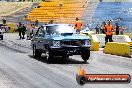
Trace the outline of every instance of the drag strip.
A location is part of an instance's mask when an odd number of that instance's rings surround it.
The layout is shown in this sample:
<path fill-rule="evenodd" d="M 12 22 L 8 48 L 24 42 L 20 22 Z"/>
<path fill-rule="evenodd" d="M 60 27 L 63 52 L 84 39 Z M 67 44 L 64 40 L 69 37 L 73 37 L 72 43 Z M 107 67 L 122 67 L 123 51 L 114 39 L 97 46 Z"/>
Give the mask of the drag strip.
<path fill-rule="evenodd" d="M 69 58 L 65 59 L 57 57 L 55 59 L 52 63 L 48 63 L 44 55 L 44 53 L 41 58 L 34 58 L 32 55 L 32 50 L 30 47 L 30 41 L 26 40 L 9 40 L 7 39 L 3 41 L 0 41 L 0 88 L 48 88 L 46 87 L 53 88 L 131 88 L 132 84 L 132 83 L 128 84 L 87 84 L 83 86 L 78 85 L 76 81 L 76 75 L 78 66 L 81 64 L 88 74 L 128 74 L 132 75 L 132 66 L 131 62 L 132 62 L 131 58 L 124 57 L 112 55 L 104 54 L 101 51 L 97 52 L 91 52 L 91 56 L 88 62 L 84 62 L 81 58 L 81 57 L 77 55 L 71 56 Z"/>

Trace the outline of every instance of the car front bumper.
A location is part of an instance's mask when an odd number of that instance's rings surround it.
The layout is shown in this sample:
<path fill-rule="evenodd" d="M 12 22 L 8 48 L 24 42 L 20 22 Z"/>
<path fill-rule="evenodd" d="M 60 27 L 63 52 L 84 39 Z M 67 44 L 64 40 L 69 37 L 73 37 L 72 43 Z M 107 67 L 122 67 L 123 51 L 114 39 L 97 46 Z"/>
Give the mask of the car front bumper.
<path fill-rule="evenodd" d="M 90 48 L 89 50 L 90 46 L 85 47 L 83 46 L 71 46 L 73 47 L 69 46 L 70 47 L 66 46 L 62 46 L 64 47 L 51 47 L 50 49 L 52 50 L 53 54 L 60 56 L 66 55 L 70 55 L 68 56 L 73 55 L 81 55 L 81 53 L 85 50 L 89 51 L 90 53 Z"/>

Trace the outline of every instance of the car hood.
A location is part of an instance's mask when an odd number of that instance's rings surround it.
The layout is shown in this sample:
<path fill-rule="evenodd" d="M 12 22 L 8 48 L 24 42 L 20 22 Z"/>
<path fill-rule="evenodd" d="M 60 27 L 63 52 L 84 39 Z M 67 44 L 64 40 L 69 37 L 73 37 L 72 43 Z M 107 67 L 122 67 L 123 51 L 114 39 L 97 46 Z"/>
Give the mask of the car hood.
<path fill-rule="evenodd" d="M 59 40 L 57 41 L 62 40 L 83 40 L 90 39 L 90 37 L 88 36 L 76 34 L 72 34 L 74 35 L 64 35 L 66 36 L 61 35 L 57 36 L 59 35 L 55 36 L 56 35 L 50 37 L 54 40 Z"/>

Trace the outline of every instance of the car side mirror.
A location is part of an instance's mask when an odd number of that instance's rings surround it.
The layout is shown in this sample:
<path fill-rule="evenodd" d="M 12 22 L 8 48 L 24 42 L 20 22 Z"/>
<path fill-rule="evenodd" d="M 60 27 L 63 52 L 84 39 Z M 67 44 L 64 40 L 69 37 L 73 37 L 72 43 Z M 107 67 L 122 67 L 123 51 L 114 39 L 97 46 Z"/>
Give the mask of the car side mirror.
<path fill-rule="evenodd" d="M 43 36 L 42 33 L 38 33 L 39 38 L 41 36 Z"/>

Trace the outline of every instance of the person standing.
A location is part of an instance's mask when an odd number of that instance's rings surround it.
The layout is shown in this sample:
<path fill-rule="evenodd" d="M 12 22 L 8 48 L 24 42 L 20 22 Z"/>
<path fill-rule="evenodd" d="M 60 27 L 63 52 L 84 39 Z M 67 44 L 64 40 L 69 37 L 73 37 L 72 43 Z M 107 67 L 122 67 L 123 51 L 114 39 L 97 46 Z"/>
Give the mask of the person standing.
<path fill-rule="evenodd" d="M 109 40 L 109 42 L 113 42 L 112 38 L 113 32 L 113 27 L 110 21 L 108 21 L 108 23 L 105 27 L 105 33 L 106 37 L 105 38 L 105 45 Z"/>
<path fill-rule="evenodd" d="M 96 27 L 95 26 L 96 32 L 96 34 L 99 34 L 100 28 L 98 23 Z"/>
<path fill-rule="evenodd" d="M 123 26 L 121 27 L 120 28 L 120 33 L 122 36 L 125 29 Z"/>
<path fill-rule="evenodd" d="M 22 32 L 22 25 L 19 21 L 18 30 L 20 39 L 22 39 L 22 34 L 21 36 Z"/>
<path fill-rule="evenodd" d="M 81 26 L 82 28 L 82 22 L 78 19 L 80 18 L 76 18 L 75 27 L 77 35 L 78 34 L 80 34 Z"/>
<path fill-rule="evenodd" d="M 4 18 L 2 20 L 4 25 L 5 23 L 6 25 L 6 19 Z"/>
<path fill-rule="evenodd" d="M 21 29 L 22 35 L 22 39 L 25 39 L 24 35 L 25 37 L 26 28 L 24 24 L 22 26 L 22 31 Z"/>
<path fill-rule="evenodd" d="M 30 33 L 30 38 L 31 40 L 34 35 L 35 25 L 33 24 L 31 24 Z"/>
<path fill-rule="evenodd" d="M 38 27 L 39 23 L 39 21 L 37 19 L 35 22 L 35 26 Z"/>
<path fill-rule="evenodd" d="M 31 25 L 27 25 L 27 33 L 26 31 L 27 35 L 27 40 L 30 40 L 31 38 L 30 33 L 32 32 L 30 31 L 32 28 L 32 23 Z"/>
<path fill-rule="evenodd" d="M 53 20 L 49 20 L 51 21 L 47 24 L 53 24 Z"/>
<path fill-rule="evenodd" d="M 116 25 L 115 28 L 116 35 L 119 35 L 119 29 L 120 31 L 118 23 L 114 24 Z"/>
<path fill-rule="evenodd" d="M 105 32 L 104 32 L 106 28 L 105 25 L 106 27 L 106 22 L 103 22 L 102 26 L 100 31 L 101 31 L 102 34 L 105 34 Z"/>

